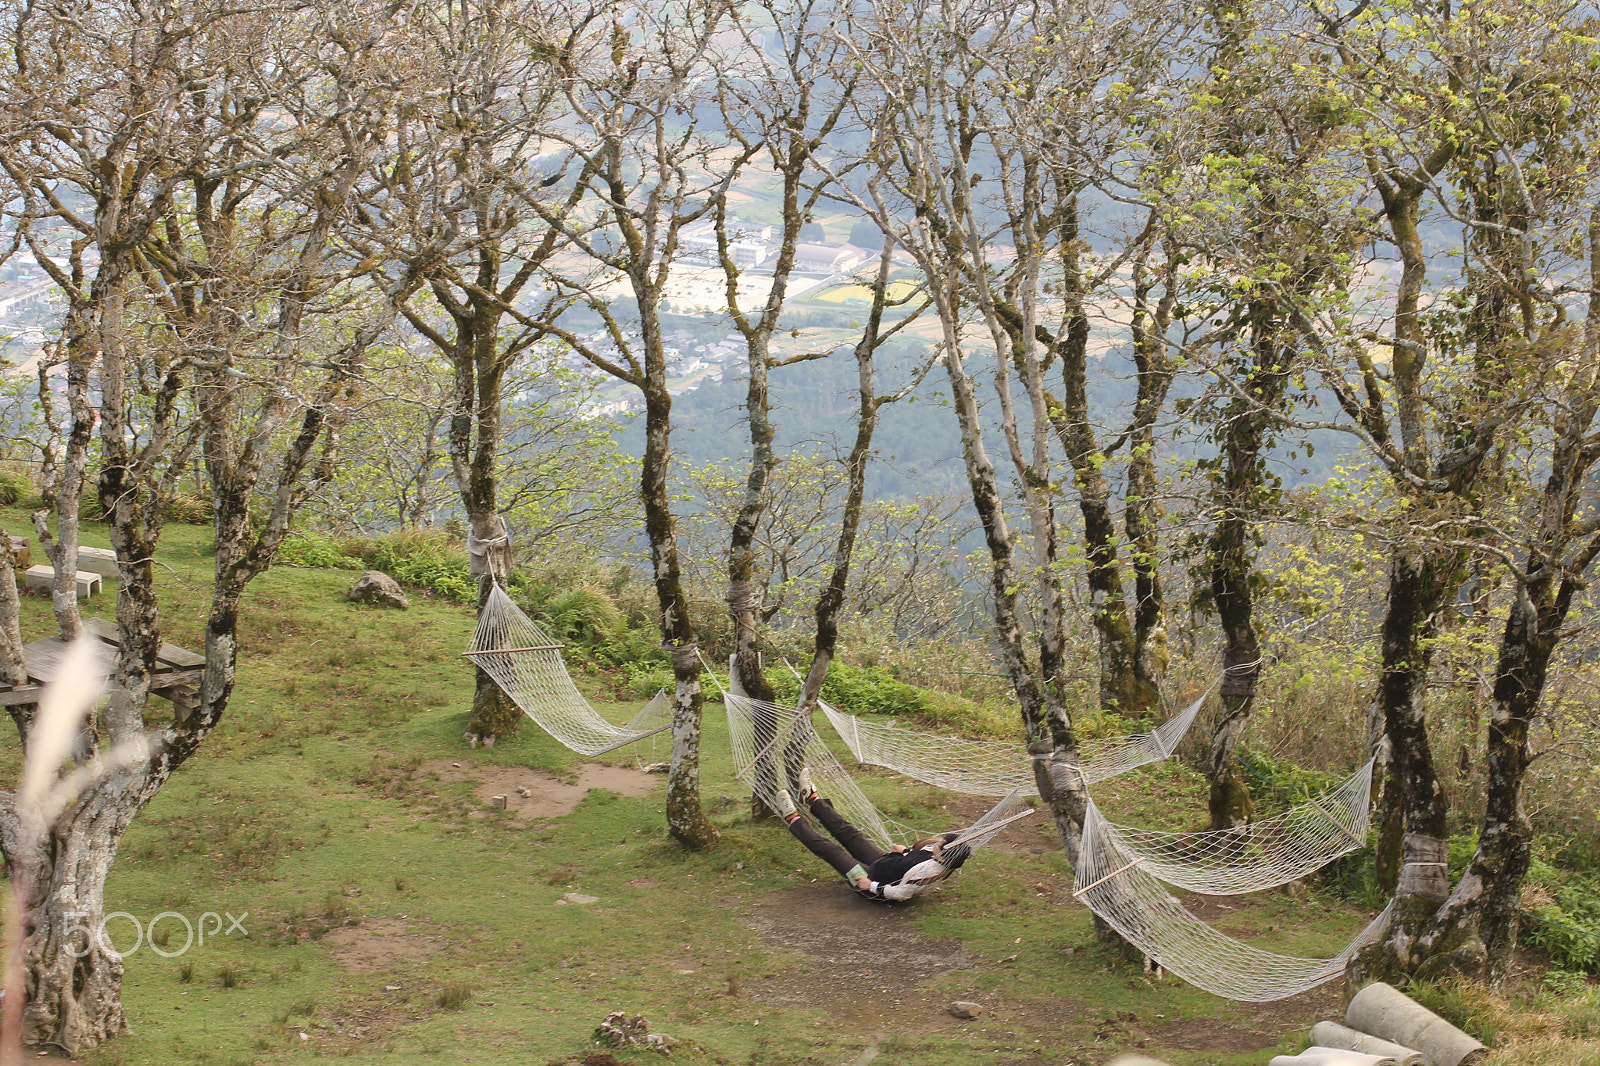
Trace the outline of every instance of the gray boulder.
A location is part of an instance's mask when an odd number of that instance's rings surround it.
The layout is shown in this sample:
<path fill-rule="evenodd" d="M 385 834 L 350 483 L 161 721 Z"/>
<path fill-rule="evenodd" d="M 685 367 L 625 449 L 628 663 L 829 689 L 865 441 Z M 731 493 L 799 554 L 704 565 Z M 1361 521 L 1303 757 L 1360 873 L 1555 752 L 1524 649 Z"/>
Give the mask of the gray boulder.
<path fill-rule="evenodd" d="M 399 585 L 393 578 L 379 571 L 370 570 L 365 572 L 348 593 L 348 598 L 353 601 L 364 602 L 404 609 L 409 608 L 409 602 Z"/>

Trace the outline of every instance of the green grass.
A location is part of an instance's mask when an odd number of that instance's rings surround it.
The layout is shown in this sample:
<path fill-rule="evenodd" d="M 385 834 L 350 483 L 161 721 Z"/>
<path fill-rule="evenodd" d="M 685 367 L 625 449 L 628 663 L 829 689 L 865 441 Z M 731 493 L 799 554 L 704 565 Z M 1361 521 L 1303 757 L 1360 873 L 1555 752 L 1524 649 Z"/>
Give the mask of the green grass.
<path fill-rule="evenodd" d="M 1139 1032 L 1194 1019 L 1261 1029 L 1250 1008 L 1227 1003 L 1171 979 L 1151 984 L 1136 964 L 1097 943 L 1086 911 L 1070 902 L 1070 871 L 1047 837 L 982 853 L 954 883 L 907 912 L 922 936 L 958 940 L 972 965 L 935 979 L 922 1007 L 876 1020 L 873 989 L 838 988 L 793 951 L 770 946 L 742 916 L 783 889 L 842 894 L 844 888 L 773 821 L 751 823 L 744 789 L 732 780 L 721 706 L 708 703 L 702 797 L 724 836 L 713 850 L 686 854 L 665 835 L 662 787 L 643 799 L 593 791 L 571 816 L 524 825 L 479 803 L 469 787 L 415 772 L 430 760 L 572 772 L 580 761 L 531 725 L 491 749 L 467 750 L 462 740 L 473 677 L 460 652 L 473 628 L 469 609 L 417 595 L 405 614 L 349 604 L 343 596 L 357 573 L 284 567 L 260 578 L 246 595 L 238 686 L 227 717 L 201 753 L 176 775 L 126 834 L 105 903 L 146 920 L 159 913 L 244 915 L 249 937 L 212 935 L 178 959 L 144 949 L 128 956 L 124 998 L 134 1032 L 85 1057 L 98 1065 L 347 1061 L 372 1064 L 545 1063 L 583 1055 L 595 1028 L 612 1009 L 644 1014 L 653 1028 L 686 1042 L 673 1057 L 717 1063 L 844 1063 L 876 1045 L 879 1064 L 1100 1063 L 1137 1045 Z M 1265 893 L 1228 920 L 1231 928 L 1262 934 L 1262 945 L 1306 954 L 1336 950 L 1365 920 L 1331 899 Z M 208 530 L 171 526 L 162 544 L 160 581 L 167 640 L 198 649 L 209 590 Z M 1107 809 L 1142 824 L 1194 828 L 1204 821 L 1203 791 L 1191 772 L 1170 764 L 1105 787 Z M 893 818 L 931 828 L 958 822 L 958 799 L 881 771 L 862 771 L 861 785 Z M 1152 1038 L 1144 1049 L 1181 1066 L 1264 1062 L 1260 1044 L 1230 1052 L 1182 1050 Z M 380 966 L 342 967 L 331 945 L 353 935 L 400 946 Z M 956 997 L 1003 1005 L 996 1017 L 958 1024 L 941 1007 Z M 656 738 L 601 760 L 626 765 L 665 760 L 669 742 Z M 49 632 L 48 601 L 31 595 L 25 602 L 25 638 Z M 785 982 L 816 989 L 816 1002 L 772 1003 L 760 991 Z M 556 904 L 570 890 L 600 897 L 589 907 Z M 175 950 L 185 933 L 169 918 L 163 950 Z M 639 705 L 600 705 L 617 722 Z M 113 601 L 93 600 L 88 612 L 109 617 Z M 653 1061 L 647 1052 L 616 1051 L 622 1061 Z"/>

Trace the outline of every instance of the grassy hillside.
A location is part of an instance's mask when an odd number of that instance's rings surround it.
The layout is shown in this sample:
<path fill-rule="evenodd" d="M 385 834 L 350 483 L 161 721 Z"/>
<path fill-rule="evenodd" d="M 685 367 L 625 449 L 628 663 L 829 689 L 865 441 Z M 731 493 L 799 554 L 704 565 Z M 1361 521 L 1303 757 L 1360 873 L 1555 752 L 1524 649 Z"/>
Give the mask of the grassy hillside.
<path fill-rule="evenodd" d="M 468 751 L 462 742 L 472 675 L 459 653 L 473 626 L 469 610 L 416 596 L 405 614 L 345 602 L 354 572 L 280 568 L 258 580 L 246 600 L 238 693 L 220 731 L 133 825 L 111 880 L 106 907 L 149 922 L 160 913 L 239 915 L 249 936 L 209 934 L 182 955 L 183 924 L 167 916 L 149 943 L 127 955 L 126 1002 L 135 1033 L 87 1056 L 92 1064 L 140 1064 L 352 1061 L 383 1064 L 644 1062 L 650 1051 L 600 1051 L 590 1037 L 611 1010 L 645 1015 L 653 1029 L 680 1040 L 673 1057 L 711 1063 L 1098 1064 L 1134 1048 L 1184 1066 L 1260 1063 L 1341 1004 L 1337 988 L 1262 1007 L 1230 1004 L 1171 979 L 1150 980 L 1136 963 L 1096 944 L 1086 910 L 1070 901 L 1070 873 L 1041 818 L 1012 829 L 942 890 L 903 910 L 859 902 L 774 821 L 751 823 L 742 790 L 731 780 L 720 705 L 708 705 L 704 796 L 725 837 L 714 850 L 686 855 L 665 836 L 661 779 L 637 768 L 667 756 L 659 739 L 585 764 L 533 727 L 492 749 Z M 1330 896 L 1286 891 L 1212 904 L 1207 912 L 1226 931 L 1293 954 L 1331 953 L 1365 922 L 1369 914 Z M 160 578 L 168 640 L 198 648 L 209 579 L 208 530 L 177 525 L 165 537 Z M 1194 825 L 1204 820 L 1199 782 L 1180 766 L 1152 767 L 1097 793 L 1108 809 L 1145 824 Z M 863 770 L 864 787 L 896 819 L 930 828 L 961 823 L 984 804 Z M 50 631 L 46 599 L 26 597 L 27 639 Z M 982 1017 L 960 1022 L 945 1010 L 957 998 L 984 1004 Z M 109 933 L 126 951 L 132 924 L 117 918 Z M 617 721 L 638 705 L 600 705 Z M 508 811 L 487 804 L 493 793 L 510 794 Z M 111 599 L 89 605 L 108 617 Z"/>

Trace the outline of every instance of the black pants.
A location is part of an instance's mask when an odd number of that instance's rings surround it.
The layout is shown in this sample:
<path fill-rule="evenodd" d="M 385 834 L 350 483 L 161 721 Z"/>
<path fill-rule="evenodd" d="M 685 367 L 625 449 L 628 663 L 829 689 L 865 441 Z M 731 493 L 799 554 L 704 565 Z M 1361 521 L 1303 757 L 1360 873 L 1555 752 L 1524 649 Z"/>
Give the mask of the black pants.
<path fill-rule="evenodd" d="M 821 835 L 802 817 L 789 822 L 789 829 L 810 851 L 829 864 L 842 876 L 848 878 L 850 871 L 858 864 L 868 869 L 886 853 L 836 812 L 828 799 L 819 798 L 810 805 L 810 813 L 838 840 L 837 844 Z"/>

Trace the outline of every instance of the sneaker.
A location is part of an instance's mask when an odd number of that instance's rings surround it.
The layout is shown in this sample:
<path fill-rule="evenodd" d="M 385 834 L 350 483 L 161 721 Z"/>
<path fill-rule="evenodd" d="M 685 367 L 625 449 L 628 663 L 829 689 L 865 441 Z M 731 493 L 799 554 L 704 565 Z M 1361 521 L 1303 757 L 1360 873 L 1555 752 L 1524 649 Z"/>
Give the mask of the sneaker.
<path fill-rule="evenodd" d="M 778 789 L 775 794 L 776 806 L 777 811 L 786 819 L 796 816 L 798 813 L 794 803 L 787 790 L 783 789 Z"/>
<path fill-rule="evenodd" d="M 807 767 L 801 767 L 796 779 L 799 793 L 805 803 L 809 804 L 818 797 Z"/>

